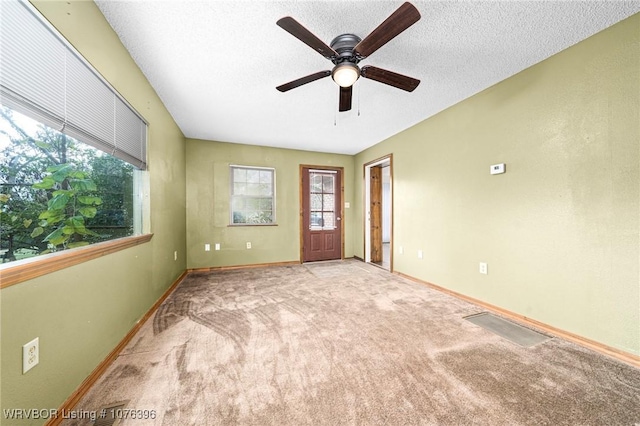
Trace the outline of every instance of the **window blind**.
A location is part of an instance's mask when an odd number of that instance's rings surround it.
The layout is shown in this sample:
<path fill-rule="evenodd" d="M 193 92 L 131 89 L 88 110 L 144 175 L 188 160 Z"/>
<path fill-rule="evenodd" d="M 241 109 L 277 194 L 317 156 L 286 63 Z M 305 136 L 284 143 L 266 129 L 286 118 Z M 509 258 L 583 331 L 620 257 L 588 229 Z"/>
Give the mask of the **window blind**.
<path fill-rule="evenodd" d="M 51 127 L 121 159 L 141 169 L 146 169 L 146 153 L 147 125 L 141 117 L 93 67 L 25 0 L 1 0 L 0 5 L 0 104 L 29 116 Z"/>

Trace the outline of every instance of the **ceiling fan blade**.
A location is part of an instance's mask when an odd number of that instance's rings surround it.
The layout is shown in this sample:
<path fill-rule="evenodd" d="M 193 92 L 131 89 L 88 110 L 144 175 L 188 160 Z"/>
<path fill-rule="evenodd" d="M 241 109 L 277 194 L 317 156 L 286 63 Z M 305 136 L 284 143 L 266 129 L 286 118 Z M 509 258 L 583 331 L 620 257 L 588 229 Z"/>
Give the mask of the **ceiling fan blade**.
<path fill-rule="evenodd" d="M 420 80 L 373 66 L 364 66 L 361 70 L 361 76 L 370 79 L 410 92 L 411 92 L 420 84 Z"/>
<path fill-rule="evenodd" d="M 277 25 L 279 26 L 303 42 L 326 58 L 331 60 L 332 59 L 339 56 L 337 52 L 329 46 L 327 45 L 312 33 L 294 19 L 291 17 L 284 17 L 277 21 Z"/>
<path fill-rule="evenodd" d="M 327 70 L 309 75 L 292 81 L 276 87 L 276 89 L 282 92 L 285 92 L 300 86 L 331 75 L 331 71 Z"/>
<path fill-rule="evenodd" d="M 351 110 L 352 98 L 352 86 L 347 87 L 340 87 L 339 111 L 342 112 L 346 111 Z"/>
<path fill-rule="evenodd" d="M 354 50 L 357 55 L 362 58 L 370 56 L 374 52 L 402 32 L 419 20 L 421 16 L 417 9 L 410 2 L 405 2 L 391 15 L 367 36 L 355 46 Z"/>

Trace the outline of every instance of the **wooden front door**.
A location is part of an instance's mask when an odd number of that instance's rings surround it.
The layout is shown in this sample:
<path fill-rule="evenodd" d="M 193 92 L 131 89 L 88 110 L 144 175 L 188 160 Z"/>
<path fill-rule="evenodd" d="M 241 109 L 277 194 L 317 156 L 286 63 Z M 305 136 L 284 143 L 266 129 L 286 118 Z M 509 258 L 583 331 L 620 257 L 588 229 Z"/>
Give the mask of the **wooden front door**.
<path fill-rule="evenodd" d="M 381 263 L 383 259 L 382 234 L 382 167 L 378 166 L 370 167 L 370 227 L 371 249 L 371 262 L 376 263 Z"/>
<path fill-rule="evenodd" d="M 302 257 L 305 262 L 312 261 L 342 259 L 342 169 L 317 169 L 309 167 L 302 167 L 302 223 L 303 253 Z"/>

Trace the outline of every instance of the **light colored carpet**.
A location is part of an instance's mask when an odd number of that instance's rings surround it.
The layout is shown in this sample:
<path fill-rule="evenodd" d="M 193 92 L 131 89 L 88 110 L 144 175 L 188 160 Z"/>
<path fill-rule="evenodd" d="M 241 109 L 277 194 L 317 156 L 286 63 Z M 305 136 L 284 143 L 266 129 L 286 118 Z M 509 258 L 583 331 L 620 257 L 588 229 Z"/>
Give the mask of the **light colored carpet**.
<path fill-rule="evenodd" d="M 574 425 L 632 425 L 640 423 L 640 370 L 556 338 L 526 349 L 463 319 L 483 309 L 358 261 L 344 261 L 291 266 L 190 274 L 176 289 L 77 406 L 75 410 L 90 410 L 128 399 L 130 409 L 155 410 L 156 419 L 123 421 L 121 425 Z M 68 420 L 64 425 L 91 424 L 90 420 Z"/>

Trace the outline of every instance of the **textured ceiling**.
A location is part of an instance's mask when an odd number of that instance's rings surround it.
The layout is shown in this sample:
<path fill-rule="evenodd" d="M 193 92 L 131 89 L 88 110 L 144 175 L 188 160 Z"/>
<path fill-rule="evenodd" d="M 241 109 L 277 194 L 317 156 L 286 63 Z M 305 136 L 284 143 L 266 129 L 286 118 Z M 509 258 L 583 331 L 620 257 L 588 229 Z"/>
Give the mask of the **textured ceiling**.
<path fill-rule="evenodd" d="M 401 5 L 402 1 L 250 1 L 97 1 L 98 6 L 159 95 L 185 135 L 190 138 L 347 154 L 357 153 L 590 36 L 639 11 L 640 1 L 413 1 L 422 19 L 359 64 L 372 65 L 420 79 L 421 83 L 412 94 L 362 77 L 354 86 L 352 111 L 338 113 L 338 86 L 328 77 L 281 94 L 275 87 L 303 76 L 332 68 L 332 63 L 275 24 L 279 18 L 290 15 L 327 44 L 337 35 L 349 32 L 364 38 Z"/>

